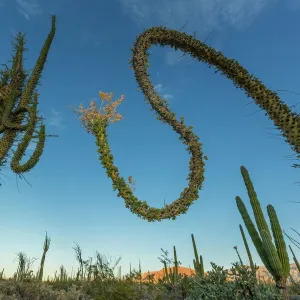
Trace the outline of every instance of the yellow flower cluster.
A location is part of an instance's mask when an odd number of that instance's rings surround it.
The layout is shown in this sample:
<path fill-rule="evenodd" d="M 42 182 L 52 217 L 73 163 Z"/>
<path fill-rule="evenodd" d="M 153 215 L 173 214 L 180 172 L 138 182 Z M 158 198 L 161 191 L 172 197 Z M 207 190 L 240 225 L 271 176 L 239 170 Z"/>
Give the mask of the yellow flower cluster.
<path fill-rule="evenodd" d="M 90 108 L 84 109 L 83 108 L 82 104 L 79 105 L 79 110 L 73 110 L 81 114 L 80 118 L 79 118 L 82 122 L 85 128 L 86 127 L 88 132 L 92 132 L 91 131 L 94 125 L 97 120 L 106 120 L 112 123 L 119 121 L 120 119 L 124 119 L 121 114 L 117 114 L 116 111 L 117 106 L 124 100 L 124 95 L 121 95 L 120 99 L 119 99 L 114 102 L 108 103 L 112 100 L 113 94 L 111 93 L 106 93 L 99 91 L 99 95 L 102 100 L 101 106 L 99 111 L 97 110 L 95 101 L 92 100 L 90 103 Z M 102 107 L 103 101 L 108 102 L 102 110 L 103 114 L 100 113 Z"/>

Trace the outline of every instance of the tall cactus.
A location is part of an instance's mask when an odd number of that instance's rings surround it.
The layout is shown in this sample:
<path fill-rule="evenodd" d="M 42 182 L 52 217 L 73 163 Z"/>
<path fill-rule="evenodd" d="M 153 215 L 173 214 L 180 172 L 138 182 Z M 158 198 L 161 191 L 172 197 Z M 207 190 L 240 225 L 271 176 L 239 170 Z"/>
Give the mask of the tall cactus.
<path fill-rule="evenodd" d="M 184 189 L 177 200 L 161 208 L 150 207 L 145 201 L 141 201 L 133 195 L 131 188 L 119 174 L 119 170 L 114 164 L 114 160 L 109 147 L 106 131 L 109 119 L 98 116 L 94 112 L 84 117 L 90 117 L 88 129 L 95 135 L 98 148 L 99 159 L 106 170 L 106 175 L 112 179 L 114 190 L 118 189 L 118 197 L 122 196 L 125 201 L 126 207 L 141 218 L 151 222 L 169 218 L 175 220 L 178 215 L 186 213 L 192 203 L 199 198 L 198 191 L 202 186 L 204 179 L 204 164 L 202 149 L 199 137 L 194 134 L 191 126 L 187 127 L 184 123 L 184 117 L 179 121 L 169 108 L 166 100 L 161 98 L 155 91 L 148 74 L 147 70 L 149 66 L 148 59 L 148 50 L 152 45 L 169 46 L 189 54 L 199 61 L 215 67 L 231 80 L 236 87 L 243 89 L 248 97 L 252 97 L 256 104 L 268 114 L 292 148 L 295 152 L 300 153 L 300 116 L 290 110 L 288 106 L 281 101 L 277 94 L 268 89 L 255 77 L 249 74 L 236 60 L 227 58 L 221 53 L 201 42 L 194 37 L 181 32 L 163 27 L 151 27 L 138 36 L 132 51 L 132 68 L 138 84 L 147 101 L 158 114 L 157 119 L 164 123 L 168 123 L 179 136 L 183 143 L 187 145 L 187 149 L 191 156 L 189 164 L 188 187 Z"/>
<path fill-rule="evenodd" d="M 38 162 L 43 152 L 46 138 L 45 129 L 45 125 L 41 125 L 38 135 L 34 135 L 37 123 L 41 118 L 37 116 L 38 93 L 35 90 L 39 80 L 47 58 L 49 50 L 55 34 L 55 27 L 56 17 L 52 15 L 52 28 L 45 42 L 35 66 L 27 83 L 25 85 L 25 80 L 28 75 L 23 68 L 23 55 L 25 42 L 24 37 L 26 36 L 19 33 L 16 38 L 16 42 L 14 45 L 15 54 L 13 57 L 12 66 L 9 70 L 5 64 L 6 69 L 1 71 L 0 88 L 0 134 L 3 134 L 0 140 L 0 161 L 4 163 L 7 159 L 9 150 L 12 148 L 14 142 L 18 140 L 18 134 L 25 132 L 23 137 L 12 157 L 10 165 L 12 171 L 18 174 L 30 171 Z M 36 147 L 32 155 L 25 163 L 21 164 L 20 162 L 30 142 L 33 138 L 39 138 Z M 29 120 L 26 124 L 21 124 L 26 118 Z"/>
<path fill-rule="evenodd" d="M 245 167 L 241 166 L 241 171 L 247 190 L 259 233 L 257 231 L 251 219 L 243 202 L 239 196 L 236 197 L 237 206 L 250 236 L 257 251 L 263 263 L 273 277 L 276 283 L 276 286 L 282 291 L 285 296 L 287 295 L 287 281 L 290 271 L 289 257 L 286 249 L 286 245 L 283 237 L 282 230 L 277 217 L 275 210 L 272 205 L 267 205 L 267 210 L 269 217 L 275 245 L 273 243 L 271 234 L 265 219 L 259 202 L 248 172 Z"/>

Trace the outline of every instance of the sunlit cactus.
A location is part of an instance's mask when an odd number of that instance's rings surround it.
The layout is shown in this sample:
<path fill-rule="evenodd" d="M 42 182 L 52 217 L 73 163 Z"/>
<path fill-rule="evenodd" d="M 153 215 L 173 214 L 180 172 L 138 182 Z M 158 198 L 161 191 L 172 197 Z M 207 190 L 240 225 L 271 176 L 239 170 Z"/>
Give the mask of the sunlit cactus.
<path fill-rule="evenodd" d="M 237 206 L 254 245 L 263 263 L 273 277 L 277 287 L 285 296 L 287 293 L 287 279 L 290 273 L 290 268 L 289 259 L 281 227 L 274 208 L 271 204 L 267 206 L 267 210 L 271 225 L 274 241 L 274 245 L 273 243 L 271 234 L 269 228 L 265 219 L 258 199 L 249 175 L 245 167 L 241 166 L 241 171 L 247 190 L 250 200 L 258 230 L 258 231 L 253 223 L 243 202 L 239 196 L 236 197 Z"/>
<path fill-rule="evenodd" d="M 5 70 L 1 70 L 0 87 L 0 134 L 2 134 L 0 141 L 0 162 L 5 163 L 7 160 L 9 150 L 13 147 L 15 141 L 19 142 L 17 148 L 12 156 L 10 166 L 12 171 L 18 174 L 30 171 L 38 162 L 44 150 L 46 136 L 54 136 L 52 135 L 46 135 L 44 123 L 41 125 L 38 134 L 36 131 L 37 122 L 43 118 L 37 116 L 38 93 L 35 90 L 41 76 L 48 54 L 52 42 L 55 34 L 55 27 L 56 17 L 52 15 L 52 28 L 45 42 L 35 66 L 29 79 L 25 82 L 28 75 L 23 68 L 23 56 L 25 41 L 25 35 L 19 33 L 16 38 L 16 42 L 14 45 L 15 54 L 13 57 L 11 70 L 5 64 Z M 38 139 L 36 147 L 31 157 L 22 165 L 21 161 L 30 142 L 36 138 Z M 25 133 L 20 142 L 18 136 L 21 133 Z"/>

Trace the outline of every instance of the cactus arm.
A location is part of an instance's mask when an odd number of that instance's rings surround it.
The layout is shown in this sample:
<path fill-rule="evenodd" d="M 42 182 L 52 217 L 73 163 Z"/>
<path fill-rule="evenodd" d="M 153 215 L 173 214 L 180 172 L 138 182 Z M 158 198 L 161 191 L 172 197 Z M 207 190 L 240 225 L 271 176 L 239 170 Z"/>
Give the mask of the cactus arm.
<path fill-rule="evenodd" d="M 203 259 L 201 255 L 200 256 L 200 262 L 199 259 L 197 248 L 195 241 L 194 236 L 195 235 L 191 234 L 193 246 L 194 251 L 195 259 L 193 259 L 194 267 L 197 275 L 201 276 L 199 277 L 204 277 L 204 272 Z"/>
<path fill-rule="evenodd" d="M 46 237 L 44 242 L 43 251 L 42 257 L 39 270 L 38 269 L 38 274 L 37 279 L 40 281 L 42 281 L 43 277 L 44 264 L 45 262 L 46 254 L 49 249 L 51 239 L 47 237 L 47 231 L 46 233 Z"/>
<path fill-rule="evenodd" d="M 256 275 L 256 269 L 253 262 L 251 253 L 247 242 L 245 234 L 243 230 L 243 228 L 240 224 L 239 226 L 240 230 L 243 240 L 246 250 L 248 256 L 251 269 L 254 275 L 255 277 Z"/>
<path fill-rule="evenodd" d="M 170 277 L 169 276 L 167 267 L 166 262 L 167 261 L 163 261 L 164 265 L 164 269 L 166 281 L 169 282 L 170 281 Z M 172 274 L 171 268 L 170 270 L 170 274 Z"/>
<path fill-rule="evenodd" d="M 22 165 L 21 166 L 20 161 L 24 155 L 26 148 L 28 147 L 33 135 L 37 120 L 36 112 L 38 100 L 38 95 L 39 94 L 35 93 L 35 103 L 31 108 L 32 118 L 30 119 L 28 128 L 22 140 L 19 144 L 12 158 L 11 163 L 11 169 L 16 173 L 21 173 L 26 172 L 32 169 L 37 163 L 39 159 L 43 152 L 45 141 L 45 127 L 43 124 L 41 127 L 38 136 L 38 142 L 34 151 L 32 155 L 27 162 Z"/>
<path fill-rule="evenodd" d="M 247 229 L 253 243 L 263 263 L 271 274 L 273 273 L 273 270 L 269 262 L 268 257 L 263 246 L 262 240 L 261 239 L 251 219 L 243 202 L 239 196 L 237 196 L 236 199 L 237 206 L 240 213 L 243 219 L 245 225 Z"/>
<path fill-rule="evenodd" d="M 250 201 L 254 213 L 255 219 L 259 232 L 261 232 L 261 230 L 265 230 L 269 235 L 270 239 L 272 240 L 272 239 L 268 226 L 264 217 L 263 214 L 260 204 L 257 198 L 257 195 L 255 191 L 251 180 L 250 179 L 249 174 L 245 167 L 241 166 L 241 172 L 245 185 L 246 186 Z"/>
<path fill-rule="evenodd" d="M 4 130 L 7 129 L 11 129 L 20 131 L 24 131 L 28 129 L 28 124 L 21 125 L 20 123 L 11 121 L 11 117 L 13 117 L 15 121 L 16 120 L 22 116 L 26 111 L 29 115 L 29 118 L 33 118 L 33 114 L 34 112 L 28 106 L 24 107 L 17 108 L 16 110 L 12 112 L 12 109 L 14 105 L 13 100 L 17 98 L 13 95 L 10 100 L 6 106 L 3 115 L 2 122 Z"/>
<path fill-rule="evenodd" d="M 25 80 L 27 76 L 26 72 L 24 72 L 23 65 L 23 54 L 24 50 L 28 50 L 24 48 L 25 41 L 24 38 L 25 38 L 25 34 L 23 34 L 19 33 L 16 38 L 17 43 L 14 44 L 15 54 L 13 58 L 12 68 L 11 75 L 11 83 L 14 89 L 15 89 L 20 92 L 24 85 Z"/>
<path fill-rule="evenodd" d="M 20 32 L 16 38 L 17 41 L 14 45 L 15 51 L 16 52 L 13 58 L 12 68 L 13 69 L 9 70 L 6 65 L 7 70 L 1 72 L 1 82 L 0 95 L 1 111 L 0 134 L 6 129 L 2 123 L 3 114 L 3 106 L 6 107 L 7 105 L 13 108 L 16 103 L 17 98 L 23 93 L 21 91 L 24 86 L 24 82 L 27 76 L 23 69 L 23 62 L 24 40 L 24 36 Z M 12 103 L 8 102 L 12 101 Z"/>
<path fill-rule="evenodd" d="M 46 136 L 45 131 L 45 125 L 41 125 L 40 130 L 38 134 L 38 141 L 34 151 L 31 156 L 25 163 L 21 164 L 20 165 L 20 160 L 21 160 L 24 154 L 25 149 L 27 148 L 31 139 L 31 137 L 28 132 L 24 135 L 23 139 L 20 144 L 19 144 L 14 156 L 12 157 L 11 164 L 11 168 L 16 174 L 27 172 L 33 168 L 38 162 L 43 152 L 45 143 Z"/>
<path fill-rule="evenodd" d="M 262 230 L 261 235 L 264 249 L 268 257 L 269 262 L 272 267 L 273 272 L 271 272 L 271 273 L 275 280 L 280 280 L 284 275 L 282 265 L 278 255 L 277 251 L 270 238 L 268 234 L 265 230 Z"/>
<path fill-rule="evenodd" d="M 204 277 L 204 269 L 203 258 L 201 254 L 200 257 L 200 276 L 203 277 Z"/>
<path fill-rule="evenodd" d="M 197 265 L 195 259 L 193 259 L 193 263 L 195 271 L 197 270 Z"/>
<path fill-rule="evenodd" d="M 31 75 L 26 85 L 22 94 L 21 99 L 19 103 L 19 107 L 21 107 L 25 106 L 29 102 L 33 95 L 34 90 L 36 87 L 41 76 L 48 54 L 51 45 L 55 35 L 56 29 L 56 15 L 52 16 L 52 24 L 51 29 L 41 51 L 38 59 L 35 65 Z"/>
<path fill-rule="evenodd" d="M 174 254 L 174 266 L 175 264 L 174 273 L 174 281 L 172 282 L 177 282 L 178 278 L 178 264 L 177 257 L 176 248 L 177 247 L 173 246 Z"/>
<path fill-rule="evenodd" d="M 195 268 L 196 274 L 201 273 L 201 265 L 200 265 L 198 253 L 197 248 L 195 241 L 194 236 L 195 235 L 191 234 L 193 247 L 195 259 Z"/>
<path fill-rule="evenodd" d="M 55 35 L 56 27 L 55 25 L 56 21 L 56 16 L 52 16 L 52 24 L 51 29 L 41 51 L 33 70 L 31 75 L 27 83 L 21 96 L 21 98 L 17 107 L 17 109 L 19 109 L 31 103 L 31 101 L 33 94 L 34 90 L 36 87 L 40 78 L 47 58 L 49 50 Z"/>
<path fill-rule="evenodd" d="M 287 251 L 286 246 L 279 221 L 277 217 L 276 211 L 272 205 L 267 205 L 267 210 L 269 217 L 274 238 L 274 240 L 277 251 L 281 264 L 282 264 L 283 272 L 284 277 L 288 277 L 290 273 L 290 268 L 289 259 Z"/>

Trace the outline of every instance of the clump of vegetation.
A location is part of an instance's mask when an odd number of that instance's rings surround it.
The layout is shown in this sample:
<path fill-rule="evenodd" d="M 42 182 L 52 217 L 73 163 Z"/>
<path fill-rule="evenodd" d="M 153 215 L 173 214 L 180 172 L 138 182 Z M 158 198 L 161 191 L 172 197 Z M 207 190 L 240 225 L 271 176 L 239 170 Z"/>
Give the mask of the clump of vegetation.
<path fill-rule="evenodd" d="M 149 282 L 142 282 L 140 269 L 118 279 L 114 277 L 113 271 L 119 261 L 111 269 L 98 253 L 95 264 L 90 260 L 83 260 L 79 246 L 74 248 L 79 265 L 76 275 L 69 277 L 62 265 L 60 269 L 60 274 L 52 279 L 43 280 L 43 271 L 47 253 L 50 246 L 50 239 L 46 234 L 40 266 L 35 276 L 31 268 L 32 263 L 23 253 L 19 253 L 19 266 L 13 277 L 6 279 L 2 270 L 0 281 L 0 296 L 8 299 L 83 300 L 87 299 L 100 300 L 152 300 L 245 299 L 253 299 L 287 300 L 291 291 L 299 290 L 299 284 L 294 281 L 290 275 L 290 271 L 289 259 L 280 224 L 273 206 L 268 204 L 267 209 L 271 225 L 270 231 L 263 214 L 247 169 L 242 166 L 241 171 L 248 193 L 258 230 L 254 225 L 242 200 L 237 195 L 236 203 L 252 241 L 263 263 L 270 273 L 275 283 L 260 283 L 256 276 L 257 268 L 254 264 L 242 226 L 239 226 L 250 263 L 250 269 L 243 263 L 238 251 L 239 263 L 233 263 L 231 273 L 212 263 L 213 270 L 204 274 L 203 256 L 199 256 L 193 234 L 191 235 L 195 257 L 193 261 L 195 274 L 189 278 L 179 273 L 177 255 L 174 245 L 174 269 L 167 268 L 167 259 L 161 260 L 164 266 L 164 277 L 156 283 L 149 275 Z M 256 78 L 248 73 L 237 61 L 228 59 L 221 53 L 189 35 L 162 27 L 152 27 L 138 37 L 133 50 L 132 66 L 139 86 L 151 106 L 158 114 L 158 119 L 169 124 L 178 134 L 192 156 L 190 160 L 189 186 L 182 192 L 178 200 L 161 208 L 150 207 L 145 201 L 138 200 L 133 194 L 129 185 L 134 183 L 132 176 L 128 176 L 128 184 L 120 176 L 109 147 L 106 131 L 109 122 L 119 121 L 123 116 L 116 114 L 116 107 L 124 100 L 123 96 L 112 104 L 112 94 L 100 92 L 100 97 L 107 103 L 103 110 L 104 114 L 96 110 L 95 102 L 91 102 L 91 108 L 85 109 L 80 105 L 81 119 L 87 131 L 95 135 L 100 161 L 113 183 L 113 189 L 119 191 L 118 195 L 124 198 L 126 206 L 134 213 L 150 222 L 170 218 L 175 220 L 178 215 L 186 213 L 189 207 L 198 197 L 198 192 L 204 179 L 204 165 L 202 149 L 198 137 L 192 132 L 192 126 L 186 127 L 182 116 L 180 123 L 168 107 L 167 101 L 159 97 L 151 84 L 147 71 L 148 66 L 148 50 L 152 44 L 167 45 L 191 54 L 195 58 L 217 68 L 239 88 L 243 89 L 269 116 L 295 152 L 300 153 L 300 116 L 292 112 L 279 98 L 276 93 L 269 90 Z M 45 137 L 45 126 L 41 125 L 38 135 L 34 135 L 37 122 L 40 118 L 37 117 L 38 93 L 34 91 L 42 72 L 55 32 L 55 16 L 52 16 L 52 27 L 32 74 L 25 86 L 25 80 L 28 75 L 23 69 L 24 36 L 19 35 L 15 47 L 16 53 L 13 59 L 12 68 L 1 71 L 0 86 L 0 133 L 4 133 L 0 141 L 0 167 L 5 165 L 8 152 L 17 138 L 18 133 L 26 132 L 11 160 L 11 169 L 18 174 L 29 171 L 37 164 L 44 149 Z M 24 164 L 19 163 L 30 142 L 33 138 L 38 138 L 37 146 L 31 158 Z M 300 266 L 291 247 L 290 248 L 299 272 Z M 28 113 L 28 124 L 21 124 L 26 118 Z M 292 282 L 293 289 L 288 284 L 289 275 Z"/>
<path fill-rule="evenodd" d="M 216 300 L 220 299 L 229 300 L 233 299 L 238 300 L 250 299 L 257 300 L 265 299 L 274 300 L 282 300 L 284 298 L 279 292 L 274 285 L 269 285 L 257 283 L 256 279 L 253 275 L 252 271 L 238 263 L 233 263 L 233 267 L 231 269 L 231 274 L 235 274 L 235 282 L 228 282 L 228 272 L 224 270 L 220 267 L 213 263 L 211 263 L 212 267 L 212 271 L 208 271 L 208 275 L 205 277 L 196 277 L 193 281 L 192 288 L 187 300 L 194 300 L 207 299 Z"/>

